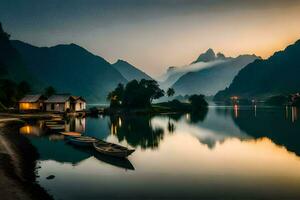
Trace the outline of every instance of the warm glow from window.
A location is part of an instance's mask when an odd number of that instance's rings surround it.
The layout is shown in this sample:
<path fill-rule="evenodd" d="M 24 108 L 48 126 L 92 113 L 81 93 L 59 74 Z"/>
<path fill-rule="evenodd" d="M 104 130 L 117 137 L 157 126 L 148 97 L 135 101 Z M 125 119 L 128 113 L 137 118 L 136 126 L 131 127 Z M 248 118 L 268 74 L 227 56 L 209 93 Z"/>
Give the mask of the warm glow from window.
<path fill-rule="evenodd" d="M 39 109 L 40 108 L 39 103 L 20 103 L 19 106 L 20 109 L 23 110 L 28 110 Z"/>

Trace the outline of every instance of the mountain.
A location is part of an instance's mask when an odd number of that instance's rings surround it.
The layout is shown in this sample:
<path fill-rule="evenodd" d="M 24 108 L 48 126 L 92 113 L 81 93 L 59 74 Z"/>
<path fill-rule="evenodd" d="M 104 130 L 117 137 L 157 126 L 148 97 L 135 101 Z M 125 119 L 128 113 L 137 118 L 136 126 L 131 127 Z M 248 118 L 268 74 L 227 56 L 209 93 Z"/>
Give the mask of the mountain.
<path fill-rule="evenodd" d="M 22 81 L 26 81 L 31 84 L 35 84 L 38 82 L 37 80 L 30 72 L 23 61 L 21 56 L 18 51 L 14 48 L 9 39 L 10 36 L 3 30 L 1 23 L 0 24 L 0 77 L 3 78 L 9 79 L 18 82 Z"/>
<path fill-rule="evenodd" d="M 265 60 L 258 60 L 248 65 L 239 72 L 232 82 L 229 87 L 224 90 L 217 93 L 214 100 L 221 100 L 229 97 L 233 95 L 239 96 L 247 98 L 252 97 L 265 97 L 273 95 L 282 94 L 287 94 L 296 92 L 300 92 L 300 81 L 299 77 L 300 71 L 300 63 L 299 59 L 300 51 L 300 39 L 292 45 L 288 46 L 285 50 L 277 52 L 269 58 Z"/>
<path fill-rule="evenodd" d="M 223 55 L 225 54 L 219 53 L 215 54 L 215 52 L 211 48 L 206 51 L 206 52 L 199 55 L 199 56 L 195 61 L 188 65 L 181 67 L 177 67 L 173 66 L 169 67 L 166 73 L 161 77 L 162 81 L 161 80 L 160 84 L 163 89 L 166 89 L 170 87 L 181 77 L 187 73 L 190 72 L 198 71 L 202 69 L 210 67 L 213 65 L 217 64 L 231 58 L 228 58 Z"/>
<path fill-rule="evenodd" d="M 120 74 L 120 72 L 113 67 L 104 59 L 89 52 L 83 48 L 75 44 L 61 45 L 50 47 L 38 47 L 19 41 L 10 41 L 13 45 L 20 53 L 25 63 L 33 74 L 41 79 L 48 85 L 52 86 L 58 90 L 58 92 L 66 92 L 85 97 L 89 103 L 94 103 L 105 100 L 107 93 L 113 89 L 119 83 L 124 83 L 128 81 Z"/>
<path fill-rule="evenodd" d="M 124 77 L 129 81 L 136 79 L 137 80 L 145 79 L 148 80 L 152 80 L 152 78 L 145 73 L 129 63 L 123 60 L 118 60 L 116 63 L 112 64 L 113 67 L 119 71 L 122 75 Z"/>
<path fill-rule="evenodd" d="M 175 90 L 177 95 L 196 94 L 200 93 L 208 96 L 215 95 L 218 91 L 223 89 L 230 84 L 235 76 L 243 67 L 259 58 L 254 55 L 242 55 L 235 58 L 225 58 L 225 55 L 222 59 L 218 57 L 216 58 L 219 62 L 214 61 L 209 63 L 214 63 L 211 66 L 194 71 L 189 72 L 181 76 L 172 86 Z"/>
<path fill-rule="evenodd" d="M 192 63 L 192 64 L 200 62 L 209 62 L 219 59 L 224 59 L 226 58 L 224 54 L 220 53 L 219 53 L 216 55 L 214 51 L 212 51 L 214 50 L 210 48 L 204 53 L 200 54 L 198 58 L 193 62 Z"/>
<path fill-rule="evenodd" d="M 160 83 L 160 87 L 165 90 L 172 86 L 179 78 L 187 72 L 186 70 L 179 70 L 182 68 L 178 67 L 175 67 L 173 66 L 168 68 L 166 74 L 165 73 L 162 77 L 163 80 Z"/>

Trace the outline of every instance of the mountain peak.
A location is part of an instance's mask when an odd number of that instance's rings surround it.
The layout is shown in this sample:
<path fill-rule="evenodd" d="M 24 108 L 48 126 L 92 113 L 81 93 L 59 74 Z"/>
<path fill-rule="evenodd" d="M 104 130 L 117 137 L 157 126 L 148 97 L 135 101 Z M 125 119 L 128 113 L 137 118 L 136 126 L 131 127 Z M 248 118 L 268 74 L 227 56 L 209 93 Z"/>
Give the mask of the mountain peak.
<path fill-rule="evenodd" d="M 172 72 L 176 70 L 178 67 L 174 66 L 170 66 L 169 68 L 168 66 L 167 73 L 169 72 Z"/>
<path fill-rule="evenodd" d="M 192 62 L 194 63 L 201 62 L 209 62 L 215 60 L 217 58 L 215 53 L 213 49 L 211 48 L 210 48 L 204 53 L 200 54 L 196 61 Z"/>
<path fill-rule="evenodd" d="M 213 49 L 211 48 L 210 48 L 204 53 L 206 54 L 210 54 L 215 55 L 215 53 Z"/>
<path fill-rule="evenodd" d="M 133 66 L 131 64 L 124 60 L 120 59 L 119 59 L 113 64 L 125 64 Z"/>
<path fill-rule="evenodd" d="M 223 53 L 219 52 L 218 54 L 217 52 L 217 58 L 222 59 L 226 59 L 226 57 Z"/>

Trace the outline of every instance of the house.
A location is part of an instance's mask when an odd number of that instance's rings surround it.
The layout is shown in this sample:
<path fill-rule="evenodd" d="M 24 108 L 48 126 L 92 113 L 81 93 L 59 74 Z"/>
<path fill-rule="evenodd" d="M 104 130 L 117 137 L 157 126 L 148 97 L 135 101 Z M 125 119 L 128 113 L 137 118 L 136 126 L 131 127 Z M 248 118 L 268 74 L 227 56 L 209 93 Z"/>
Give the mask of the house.
<path fill-rule="evenodd" d="M 81 97 L 73 96 L 65 94 L 61 94 L 63 95 L 53 95 L 51 96 L 44 102 L 46 111 L 55 112 L 71 112 L 82 111 L 86 109 L 86 101 Z"/>
<path fill-rule="evenodd" d="M 44 105 L 44 100 L 46 99 L 43 95 L 39 94 L 37 95 L 27 95 L 20 100 L 19 103 L 19 110 L 22 111 L 43 111 Z"/>

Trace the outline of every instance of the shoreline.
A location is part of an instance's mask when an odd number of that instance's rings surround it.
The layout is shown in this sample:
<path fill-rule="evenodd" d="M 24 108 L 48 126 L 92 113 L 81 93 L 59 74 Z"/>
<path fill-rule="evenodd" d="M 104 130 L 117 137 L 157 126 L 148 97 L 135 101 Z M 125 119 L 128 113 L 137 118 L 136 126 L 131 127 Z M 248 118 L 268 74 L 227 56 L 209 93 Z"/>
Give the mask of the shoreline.
<path fill-rule="evenodd" d="M 41 199 L 46 200 L 50 200 L 54 199 L 46 192 L 46 190 L 39 185 L 36 180 L 36 176 L 37 160 L 39 156 L 36 149 L 25 136 L 19 134 L 18 131 L 19 125 L 23 123 L 19 120 L 14 120 L 10 119 L 5 121 L 0 121 L 0 173 L 1 177 L 0 188 L 0 195 L 3 199 L 12 200 L 18 200 L 16 199 L 25 200 L 36 200 Z"/>

